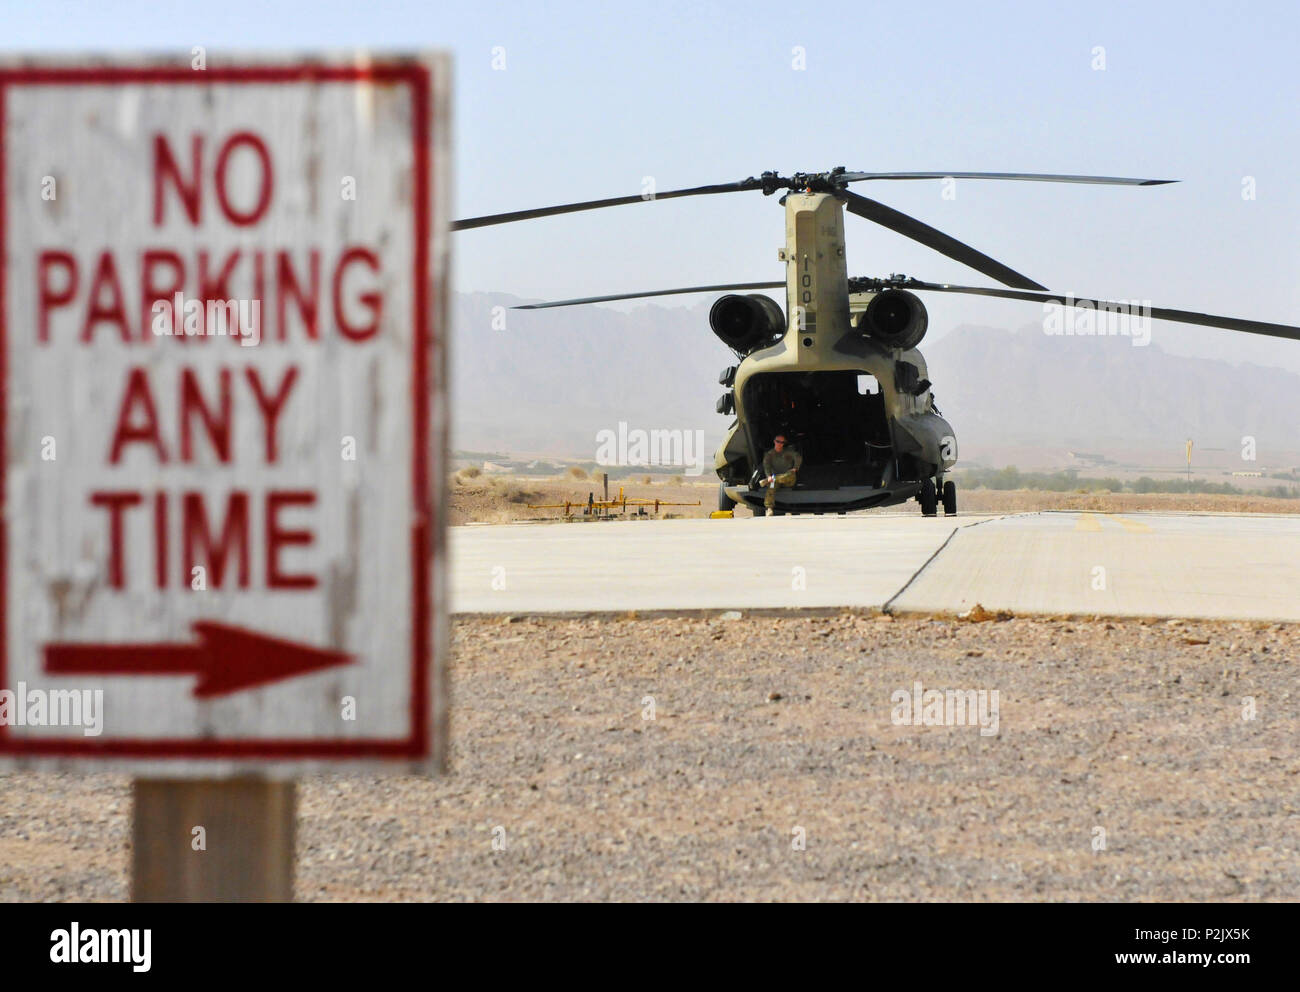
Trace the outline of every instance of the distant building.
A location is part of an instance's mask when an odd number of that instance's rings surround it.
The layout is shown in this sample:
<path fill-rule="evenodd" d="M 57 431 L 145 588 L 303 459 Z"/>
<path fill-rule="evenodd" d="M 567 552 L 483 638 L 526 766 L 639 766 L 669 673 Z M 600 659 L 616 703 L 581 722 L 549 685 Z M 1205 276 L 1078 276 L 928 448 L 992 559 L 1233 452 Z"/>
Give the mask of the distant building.
<path fill-rule="evenodd" d="M 1114 461 L 1098 453 L 1093 453 L 1069 451 L 1068 454 L 1071 459 L 1084 463 L 1096 465 L 1113 464 Z"/>

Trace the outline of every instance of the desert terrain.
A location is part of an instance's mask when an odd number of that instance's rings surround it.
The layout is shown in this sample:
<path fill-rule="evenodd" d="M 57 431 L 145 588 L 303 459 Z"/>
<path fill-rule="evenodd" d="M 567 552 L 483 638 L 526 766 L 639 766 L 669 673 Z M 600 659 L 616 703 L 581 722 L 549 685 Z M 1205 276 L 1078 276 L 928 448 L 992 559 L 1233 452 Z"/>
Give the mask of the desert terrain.
<path fill-rule="evenodd" d="M 313 776 L 299 786 L 298 900 L 1281 900 L 1293 898 L 1300 881 L 1300 760 L 1295 669 L 1300 633 L 1294 625 L 1170 621 L 958 620 L 948 617 L 902 619 L 840 612 L 821 616 L 565 620 L 516 617 L 457 621 L 451 655 L 453 703 L 451 775 L 442 778 Z M 117 776 L 15 773 L 2 777 L 7 801 L 0 815 L 0 899 L 9 900 L 121 900 L 128 893 L 129 782 Z M 999 691 L 998 734 L 982 735 L 978 726 L 896 725 L 890 696 L 920 681 L 925 688 Z"/>
<path fill-rule="evenodd" d="M 330 775 L 306 778 L 300 785 L 296 898 L 306 901 L 395 900 L 996 900 L 1245 901 L 1292 899 L 1300 883 L 1300 702 L 1295 674 L 1300 625 L 1275 623 L 1015 617 L 1002 614 L 891 616 L 861 610 L 827 609 L 804 612 L 566 618 L 520 615 L 455 618 L 449 663 L 452 691 L 451 772 L 448 777 Z M 16 772 L 2 777 L 7 801 L 0 815 L 0 900 L 119 900 L 128 897 L 130 792 L 124 776 Z M 1084 510 L 1295 513 L 1300 501 L 1267 497 L 973 490 L 961 496 L 969 511 Z M 461 473 L 451 484 L 452 523 L 563 519 L 560 510 L 529 510 L 527 502 L 582 502 L 600 483 L 574 477 L 495 477 Z M 996 727 L 899 723 L 894 694 L 926 689 L 997 692 Z M 621 482 L 628 497 L 700 504 L 662 509 L 660 513 L 704 517 L 716 506 L 716 484 L 706 479 L 638 478 Z"/>
<path fill-rule="evenodd" d="M 1086 510 L 1111 513 L 1146 511 L 1245 513 L 1300 513 L 1300 500 L 1253 495 L 1105 492 L 1054 492 L 1038 490 L 959 489 L 959 511 L 1012 513 L 1040 510 Z M 518 520 L 564 520 L 563 508 L 531 509 L 528 504 L 573 504 L 575 518 L 580 522 L 589 493 L 598 501 L 604 496 L 602 479 L 565 476 L 466 475 L 463 471 L 451 479 L 449 524 L 500 523 Z M 616 498 L 621 486 L 627 498 L 690 504 L 660 507 L 659 516 L 706 517 L 717 508 L 717 479 L 710 472 L 701 477 L 636 475 L 624 480 L 610 480 L 610 498 Z M 629 507 L 626 514 L 636 515 L 638 507 Z M 750 511 L 742 506 L 736 512 L 744 516 Z M 645 511 L 653 516 L 652 506 Z"/>

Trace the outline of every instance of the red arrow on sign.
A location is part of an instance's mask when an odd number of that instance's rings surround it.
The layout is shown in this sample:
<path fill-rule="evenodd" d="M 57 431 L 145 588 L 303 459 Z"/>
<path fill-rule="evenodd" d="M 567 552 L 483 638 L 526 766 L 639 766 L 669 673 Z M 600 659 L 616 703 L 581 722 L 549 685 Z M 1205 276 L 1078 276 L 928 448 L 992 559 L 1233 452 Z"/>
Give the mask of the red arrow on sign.
<path fill-rule="evenodd" d="M 268 636 L 252 630 L 201 620 L 191 627 L 200 639 L 194 644 L 145 643 L 137 644 L 65 643 L 44 646 L 45 671 L 59 675 L 200 675 L 192 695 L 201 698 L 228 694 L 332 667 L 353 663 L 354 656 Z"/>

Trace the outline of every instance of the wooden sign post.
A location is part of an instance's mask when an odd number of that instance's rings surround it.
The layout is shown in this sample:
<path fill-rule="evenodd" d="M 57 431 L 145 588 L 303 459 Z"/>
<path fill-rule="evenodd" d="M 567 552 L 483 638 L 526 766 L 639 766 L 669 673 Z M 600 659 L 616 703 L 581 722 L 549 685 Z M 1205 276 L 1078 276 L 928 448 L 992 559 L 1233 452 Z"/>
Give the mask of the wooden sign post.
<path fill-rule="evenodd" d="M 295 828 L 295 783 L 249 779 L 187 780 L 138 779 L 133 783 L 132 861 L 131 900 L 137 902 L 285 902 L 293 899 Z M 206 852 L 193 850 L 195 824 L 222 843 Z"/>
<path fill-rule="evenodd" d="M 447 426 L 444 380 L 448 67 L 444 57 L 345 60 L 301 58 L 237 63 L 216 58 L 147 63 L 20 61 L 0 66 L 0 500 L 0 760 L 21 766 L 113 767 L 134 772 L 133 898 L 145 900 L 276 900 L 291 898 L 295 777 L 308 768 L 440 769 L 446 715 L 441 666 L 446 634 L 440 505 Z"/>

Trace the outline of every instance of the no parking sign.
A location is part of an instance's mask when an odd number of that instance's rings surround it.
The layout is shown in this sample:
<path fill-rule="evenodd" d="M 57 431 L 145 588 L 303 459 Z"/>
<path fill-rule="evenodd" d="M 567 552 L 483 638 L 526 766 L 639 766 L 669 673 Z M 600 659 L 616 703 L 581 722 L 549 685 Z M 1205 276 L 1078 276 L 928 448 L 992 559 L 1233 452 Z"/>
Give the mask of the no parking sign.
<path fill-rule="evenodd" d="M 441 761 L 444 699 L 440 664 L 445 636 L 439 499 L 446 433 L 443 349 L 446 270 L 447 68 L 441 56 L 378 62 L 291 61 L 234 65 L 12 63 L 0 71 L 0 322 L 3 385 L 0 688 L 0 756 L 94 761 L 196 776 L 354 760 L 429 767 Z"/>

